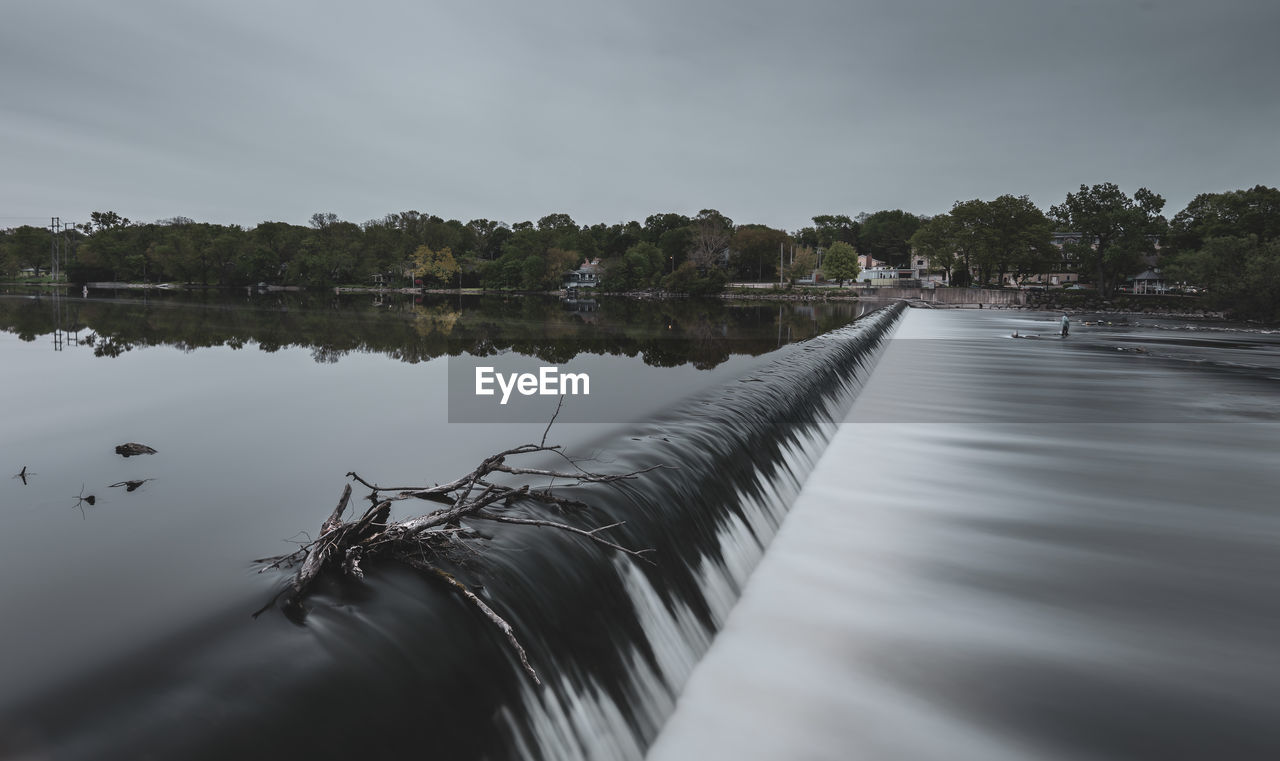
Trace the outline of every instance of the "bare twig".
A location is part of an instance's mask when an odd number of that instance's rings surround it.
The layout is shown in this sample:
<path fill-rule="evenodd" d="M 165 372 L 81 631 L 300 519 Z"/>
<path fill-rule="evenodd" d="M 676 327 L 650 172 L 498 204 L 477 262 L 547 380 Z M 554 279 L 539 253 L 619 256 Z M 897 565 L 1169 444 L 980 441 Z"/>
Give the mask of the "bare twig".
<path fill-rule="evenodd" d="M 556 409 L 548 423 L 543 433 L 539 446 L 544 446 L 546 442 L 546 438 L 560 411 L 565 397 L 565 395 L 561 394 L 558 401 Z"/>
<path fill-rule="evenodd" d="M 78 496 L 74 497 L 78 502 L 72 508 L 78 508 L 82 515 L 82 519 L 87 519 L 84 509 L 85 503 L 92 507 L 95 503 L 97 498 L 93 495 L 84 495 L 84 485 L 82 482 L 82 487 Z"/>
<path fill-rule="evenodd" d="M 553 528 L 584 536 L 598 543 L 655 565 L 645 554 L 654 550 L 650 549 L 636 550 L 625 547 L 599 536 L 597 532 L 623 525 L 624 522 L 618 522 L 590 530 L 586 530 L 565 524 L 539 519 L 529 519 L 492 513 L 482 512 L 476 516 L 484 519 L 502 523 L 528 525 L 532 526 Z"/>

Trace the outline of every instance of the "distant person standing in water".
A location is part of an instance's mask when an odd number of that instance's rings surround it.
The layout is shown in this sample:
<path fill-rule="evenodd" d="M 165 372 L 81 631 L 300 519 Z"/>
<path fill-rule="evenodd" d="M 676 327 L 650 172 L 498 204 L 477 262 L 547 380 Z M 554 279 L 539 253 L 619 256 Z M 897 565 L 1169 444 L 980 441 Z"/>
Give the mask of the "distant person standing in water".
<path fill-rule="evenodd" d="M 1063 313 L 1060 324 L 1061 324 L 1061 336 L 1064 338 L 1068 336 L 1070 323 L 1067 313 Z"/>

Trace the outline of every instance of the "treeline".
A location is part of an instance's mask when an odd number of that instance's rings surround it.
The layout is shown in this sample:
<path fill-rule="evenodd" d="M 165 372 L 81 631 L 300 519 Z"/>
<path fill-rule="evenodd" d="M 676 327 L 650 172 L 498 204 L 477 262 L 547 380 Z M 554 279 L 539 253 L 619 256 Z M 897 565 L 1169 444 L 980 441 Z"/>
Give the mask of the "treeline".
<path fill-rule="evenodd" d="M 314 214 L 308 226 L 266 221 L 252 228 L 204 223 L 182 217 L 137 224 L 114 212 L 94 212 L 89 223 L 60 235 L 67 278 L 74 282 L 171 282 L 230 286 L 260 283 L 306 286 L 384 282 L 393 286 L 426 285 L 538 290 L 559 288 L 564 274 L 584 261 L 602 260 L 606 289 L 620 291 L 663 286 L 684 292 L 717 291 L 728 279 L 775 280 L 798 254 L 801 263 L 816 262 L 812 251 L 841 240 L 883 257 L 906 261 L 910 229 L 894 227 L 899 218 L 916 219 L 902 211 L 882 212 L 856 221 L 844 215 L 817 216 L 814 225 L 793 233 L 759 224 L 740 224 L 710 208 L 692 217 L 675 213 L 653 214 L 641 222 L 581 225 L 566 214 L 551 214 L 533 222 L 508 223 L 484 219 L 466 222 L 410 211 L 355 225 L 332 214 Z M 48 229 L 25 226 L 5 231 L 0 238 L 0 274 L 11 277 L 26 269 L 47 273 L 50 267 L 51 235 Z"/>
<path fill-rule="evenodd" d="M 1200 194 L 1169 220 L 1161 214 L 1166 200 L 1144 187 L 1130 196 L 1111 183 L 1080 187 L 1044 214 L 1026 197 L 1002 196 L 991 201 L 974 200 L 957 202 L 950 212 L 922 221 L 909 241 L 916 256 L 927 256 L 932 266 L 950 272 L 952 285 L 1003 283 L 1007 273 L 1019 278 L 1049 272 L 1075 271 L 1082 283 L 1092 284 L 1103 297 L 1109 297 L 1120 283 L 1155 265 L 1166 283 L 1186 283 L 1206 290 L 1205 306 L 1245 318 L 1280 321 L 1280 189 L 1260 186 L 1245 190 Z M 1060 248 L 1050 243 L 1055 231 L 1075 234 Z"/>
<path fill-rule="evenodd" d="M 930 269 L 945 274 L 952 285 L 989 285 L 1052 272 L 1073 271 L 1105 296 L 1154 261 L 1168 279 L 1207 288 L 1215 307 L 1262 319 L 1280 319 L 1280 252 L 1275 241 L 1280 225 L 1280 190 L 1268 187 L 1200 195 L 1170 220 L 1163 216 L 1164 198 L 1142 187 L 1130 196 L 1112 183 L 1084 186 L 1044 212 L 1023 195 L 956 202 L 949 212 L 928 218 L 893 209 L 857 216 L 819 215 L 810 226 L 791 232 L 752 223 L 738 224 L 712 208 L 691 217 L 677 213 L 653 214 L 641 222 L 581 225 L 565 213 L 513 224 L 484 219 L 461 222 L 409 210 L 357 225 L 330 214 L 314 214 L 308 227 L 268 221 L 251 228 L 200 223 L 183 217 L 136 225 L 113 212 L 94 212 L 90 223 L 60 236 L 71 281 L 161 281 L 213 285 L 273 284 L 311 286 L 381 282 L 391 286 L 454 286 L 522 290 L 558 289 L 565 273 L 584 261 L 602 260 L 604 289 L 624 291 L 657 287 L 692 293 L 717 291 L 729 280 L 773 281 L 809 275 L 820 267 L 840 282 L 858 274 L 849 253 L 868 254 L 895 267 L 911 266 L 913 257 L 927 257 Z M 24 268 L 48 270 L 50 259 L 50 231 L 21 226 L 0 234 L 0 275 L 12 276 Z M 1076 234 L 1062 249 L 1052 244 L 1055 231 Z"/>

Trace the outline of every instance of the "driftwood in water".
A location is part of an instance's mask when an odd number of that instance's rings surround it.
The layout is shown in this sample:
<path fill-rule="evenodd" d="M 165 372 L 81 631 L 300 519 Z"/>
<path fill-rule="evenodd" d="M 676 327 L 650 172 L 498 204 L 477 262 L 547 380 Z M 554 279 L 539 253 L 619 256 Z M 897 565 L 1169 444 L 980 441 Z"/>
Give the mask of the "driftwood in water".
<path fill-rule="evenodd" d="M 382 487 L 350 471 L 346 476 L 372 490 L 368 498 L 372 505 L 358 518 L 343 520 L 351 498 L 351 484 L 346 484 L 336 507 L 322 524 L 319 536 L 291 554 L 260 560 L 268 564 L 259 570 L 298 566 L 288 586 L 254 616 L 259 615 L 280 598 L 286 613 L 301 614 L 301 603 L 320 574 L 328 570 L 363 579 L 362 563 L 376 558 L 401 563 L 456 591 L 504 633 L 527 673 L 537 682 L 538 677 L 509 623 L 465 584 L 430 560 L 449 557 L 472 533 L 467 525 L 477 520 L 544 527 L 576 534 L 606 547 L 648 561 L 647 550 L 630 549 L 607 538 L 603 533 L 622 524 L 617 523 L 586 529 L 553 520 L 511 514 L 509 508 L 518 501 L 540 505 L 549 510 L 571 511 L 587 508 L 585 503 L 553 493 L 552 487 L 514 486 L 498 483 L 499 474 L 550 479 L 568 487 L 589 483 L 609 483 L 632 479 L 659 466 L 618 474 L 603 474 L 586 471 L 564 454 L 559 446 L 548 446 L 544 443 L 519 446 L 488 457 L 467 476 L 436 486 Z M 399 521 L 389 521 L 392 502 L 413 498 L 427 500 L 443 506 L 429 513 Z M 522 467 L 510 463 L 510 458 L 549 452 L 563 457 L 573 468 L 563 471 Z"/>
<path fill-rule="evenodd" d="M 115 452 L 125 457 L 147 454 L 154 454 L 158 451 L 147 445 L 135 443 L 125 443 L 115 447 Z"/>

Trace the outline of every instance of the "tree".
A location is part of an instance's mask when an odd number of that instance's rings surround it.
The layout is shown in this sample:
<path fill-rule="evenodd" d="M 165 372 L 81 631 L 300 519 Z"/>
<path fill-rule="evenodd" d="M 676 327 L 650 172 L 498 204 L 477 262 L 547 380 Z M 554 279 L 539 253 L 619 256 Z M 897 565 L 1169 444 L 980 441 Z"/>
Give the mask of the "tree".
<path fill-rule="evenodd" d="M 745 224 L 738 227 L 730 240 L 731 260 L 737 277 L 741 279 L 753 279 L 757 281 L 776 280 L 781 252 L 790 239 L 786 232 L 762 225 Z"/>
<path fill-rule="evenodd" d="M 950 217 L 949 230 L 951 237 L 951 244 L 957 260 L 953 268 L 952 284 L 960 286 L 968 286 L 972 284 L 976 271 L 979 282 L 985 281 L 987 275 L 983 270 L 986 254 L 991 244 L 991 231 L 987 223 L 989 212 L 987 204 L 980 200 L 974 199 L 968 201 L 956 202 L 948 216 Z"/>
<path fill-rule="evenodd" d="M 648 216 L 645 220 L 643 228 L 643 235 L 648 242 L 658 243 L 666 233 L 687 227 L 691 221 L 687 216 L 674 213 L 662 213 Z"/>
<path fill-rule="evenodd" d="M 1259 185 L 1251 189 L 1198 195 L 1171 220 L 1167 240 L 1168 247 L 1175 251 L 1197 251 L 1209 239 L 1220 237 L 1240 237 L 1255 236 L 1263 243 L 1280 238 L 1280 190 Z"/>
<path fill-rule="evenodd" d="M 1164 274 L 1170 279 L 1194 283 L 1209 289 L 1206 298 L 1209 304 L 1240 318 L 1280 322 L 1280 239 L 1264 242 L 1255 235 L 1214 237 L 1206 240 L 1199 249 L 1174 253 L 1165 263 Z"/>
<path fill-rule="evenodd" d="M 95 211 L 90 214 L 91 223 L 90 224 L 94 232 L 130 225 L 132 223 L 126 218 L 122 217 L 114 211 L 100 212 Z"/>
<path fill-rule="evenodd" d="M 331 212 L 317 212 L 312 215 L 310 219 L 310 223 L 313 228 L 318 230 L 323 229 L 339 222 L 340 220 L 338 216 Z"/>
<path fill-rule="evenodd" d="M 822 271 L 826 279 L 835 279 L 841 288 L 845 280 L 855 280 L 860 272 L 860 268 L 856 251 L 853 246 L 838 240 L 828 248 L 823 259 Z"/>
<path fill-rule="evenodd" d="M 467 223 L 467 227 L 471 230 L 475 241 L 475 252 L 477 256 L 485 260 L 493 260 L 499 257 L 502 251 L 502 245 L 511 234 L 511 230 L 506 223 L 484 219 L 474 219 Z"/>
<path fill-rule="evenodd" d="M 952 272 L 958 263 L 956 239 L 956 220 L 949 214 L 942 214 L 934 217 L 923 224 L 912 236 L 910 243 L 913 253 L 926 258 L 931 268 L 943 270 L 948 282 L 952 282 Z"/>
<path fill-rule="evenodd" d="M 702 210 L 691 226 L 691 233 L 687 257 L 700 270 L 708 270 L 719 265 L 727 249 L 733 227 L 732 221 L 715 210 Z"/>
<path fill-rule="evenodd" d="M 981 204 L 981 213 L 978 223 L 987 227 L 980 253 L 980 268 L 984 273 L 984 280 L 992 274 L 996 274 L 996 284 L 1002 286 L 1006 272 L 1012 271 L 1020 275 L 1045 271 L 1048 263 L 1056 252 L 1051 242 L 1053 230 L 1051 221 L 1025 196 L 1002 195 L 992 201 Z"/>
<path fill-rule="evenodd" d="M 1144 255 L 1153 253 L 1155 240 L 1166 229 L 1166 220 L 1159 214 L 1165 203 L 1163 198 L 1145 188 L 1139 188 L 1132 198 L 1126 195 L 1112 182 L 1092 186 L 1081 185 L 1078 193 L 1068 193 L 1065 203 L 1051 207 L 1051 216 L 1066 229 L 1082 234 L 1082 241 L 1068 245 L 1068 252 L 1076 254 L 1082 268 L 1092 271 L 1099 294 L 1105 298 L 1110 296 L 1119 280 L 1142 269 Z"/>
<path fill-rule="evenodd" d="M 786 268 L 786 276 L 791 279 L 811 277 L 817 269 L 818 260 L 815 249 L 808 246 L 801 246 L 796 249 L 793 259 Z"/>
<path fill-rule="evenodd" d="M 824 248 L 838 241 L 845 242 L 857 247 L 860 225 L 846 215 L 819 215 L 813 217 L 816 245 Z"/>
<path fill-rule="evenodd" d="M 421 245 L 415 251 L 413 257 L 413 269 L 415 278 L 420 278 L 425 282 L 429 280 L 447 285 L 462 271 L 448 246 L 436 251 L 425 245 Z"/>
<path fill-rule="evenodd" d="M 693 261 L 686 261 L 678 267 L 662 281 L 663 288 L 668 291 L 693 295 L 707 295 L 722 292 L 727 281 L 724 275 L 719 269 L 713 269 L 701 273 Z"/>
<path fill-rule="evenodd" d="M 864 252 L 895 266 L 902 266 L 907 263 L 910 255 L 910 238 L 922 223 L 920 217 L 902 210 L 886 210 L 876 212 L 861 219 L 861 226 L 858 232 L 859 245 Z"/>
<path fill-rule="evenodd" d="M 51 265 L 51 234 L 49 230 L 28 225 L 24 225 L 7 231 L 4 242 L 8 255 L 19 268 L 31 267 L 38 275 L 42 269 L 49 269 Z"/>
<path fill-rule="evenodd" d="M 694 232 L 691 225 L 686 225 L 663 232 L 658 241 L 664 260 L 664 271 L 670 273 L 686 261 L 687 253 L 692 248 Z"/>
<path fill-rule="evenodd" d="M 661 250 L 654 244 L 642 241 L 632 246 L 621 256 L 611 258 L 605 262 L 605 274 L 602 284 L 607 290 L 618 292 L 649 288 L 661 277 L 663 270 L 663 259 Z"/>

